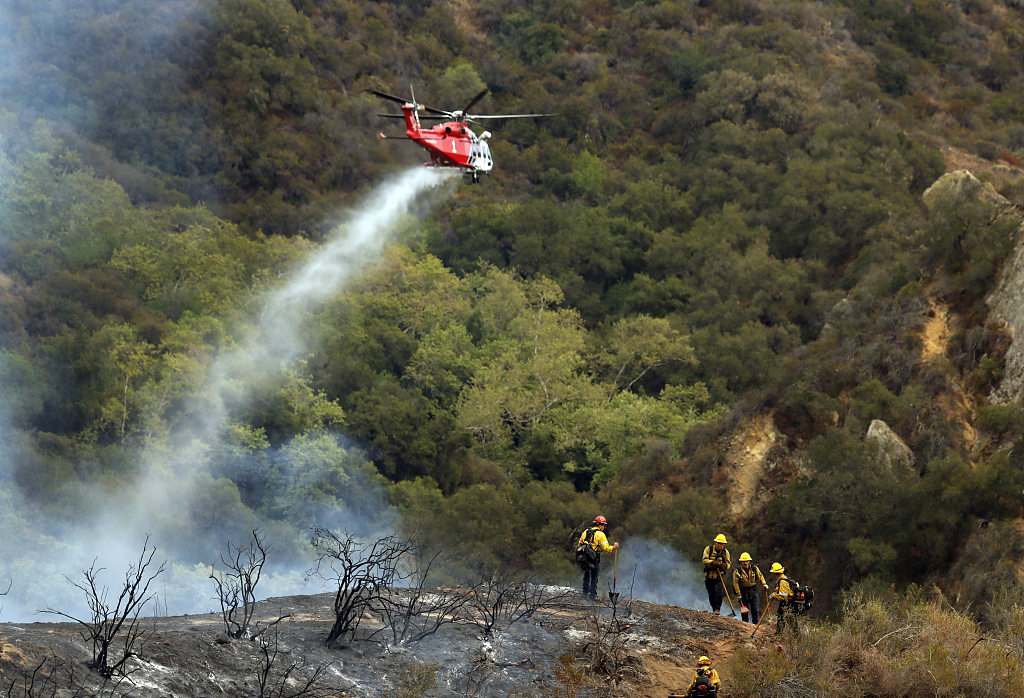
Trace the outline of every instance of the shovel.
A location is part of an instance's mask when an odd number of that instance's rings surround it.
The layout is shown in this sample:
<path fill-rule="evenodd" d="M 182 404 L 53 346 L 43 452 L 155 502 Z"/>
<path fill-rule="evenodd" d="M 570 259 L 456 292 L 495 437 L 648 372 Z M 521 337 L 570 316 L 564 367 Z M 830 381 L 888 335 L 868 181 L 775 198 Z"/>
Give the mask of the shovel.
<path fill-rule="evenodd" d="M 736 613 L 734 608 L 729 597 L 724 578 L 723 578 L 720 569 L 718 575 L 724 591 L 725 593 L 725 597 L 729 604 L 730 608 L 730 617 L 736 617 Z"/>
<path fill-rule="evenodd" d="M 619 594 L 616 590 L 617 586 L 617 553 L 618 549 L 616 548 L 614 552 L 613 573 L 613 583 L 610 591 L 609 592 L 609 599 L 612 604 L 616 603 Z"/>

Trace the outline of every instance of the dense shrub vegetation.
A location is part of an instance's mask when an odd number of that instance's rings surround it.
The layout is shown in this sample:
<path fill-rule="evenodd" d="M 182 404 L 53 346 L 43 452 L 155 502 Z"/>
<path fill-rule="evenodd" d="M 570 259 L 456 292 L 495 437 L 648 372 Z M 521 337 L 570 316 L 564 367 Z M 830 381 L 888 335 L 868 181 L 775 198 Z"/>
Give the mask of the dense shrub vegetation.
<path fill-rule="evenodd" d="M 940 193 L 924 212 L 921 195 L 947 168 L 943 146 L 1004 175 L 983 174 L 1013 203 L 1024 203 L 1019 169 L 1024 156 L 1024 17 L 1018 4 L 856 2 L 521 2 L 515 0 L 373 3 L 345 0 L 87 1 L 53 13 L 47 4 L 18 3 L 0 21 L 0 48 L 11 60 L 0 76 L 0 369 L 3 380 L 3 492 L 17 502 L 3 550 L 16 553 L 21 535 L 44 535 L 50 522 L 88 518 L 107 506 L 103 495 L 158 481 L 167 491 L 201 493 L 181 512 L 166 512 L 166 547 L 182 551 L 214 534 L 243 537 L 258 521 L 291 541 L 308 525 L 379 512 L 377 494 L 408 523 L 431 521 L 438 546 L 456 547 L 477 563 L 532 568 L 556 578 L 570 573 L 566 553 L 577 526 L 601 510 L 626 534 L 659 539 L 691 556 L 722 526 L 745 545 L 788 559 L 830 593 L 860 580 L 902 585 L 944 577 L 976 521 L 1018 517 L 1023 488 L 1018 407 L 985 404 L 1001 374 L 1008 336 L 986 320 L 985 300 L 1019 226 L 988 199 L 959 200 Z M 486 86 L 480 112 L 555 113 L 558 117 L 494 124 L 495 173 L 480 186 L 461 187 L 424 219 L 410 222 L 345 290 L 313 308 L 298 330 L 305 349 L 284 367 L 251 371 L 252 387 L 213 389 L 215 366 L 258 328 L 264 299 L 331 236 L 339 212 L 394 169 L 421 158 L 409 144 L 384 145 L 371 88 L 404 95 L 412 83 L 421 102 L 454 110 Z M 724 508 L 721 435 L 755 410 L 770 410 L 789 447 L 806 454 L 806 467 L 758 517 L 736 521 Z M 882 419 L 915 453 L 912 466 L 893 466 L 864 442 L 865 430 Z M 948 355 L 924 357 L 921 330 L 939 305 L 954 318 Z M 985 437 L 978 449 L 962 435 L 967 423 Z M 223 420 L 211 433 L 199 429 L 216 410 Z"/>

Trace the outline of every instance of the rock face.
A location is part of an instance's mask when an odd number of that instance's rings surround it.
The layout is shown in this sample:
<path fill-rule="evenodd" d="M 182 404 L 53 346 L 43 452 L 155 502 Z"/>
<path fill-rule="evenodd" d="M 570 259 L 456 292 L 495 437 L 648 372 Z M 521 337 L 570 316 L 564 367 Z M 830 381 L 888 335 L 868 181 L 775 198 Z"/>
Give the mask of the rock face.
<path fill-rule="evenodd" d="M 1004 377 L 988 397 L 993 404 L 1008 404 L 1018 402 L 1024 394 L 1024 339 L 1018 342 L 1017 329 L 1024 329 L 1024 226 L 1018 225 L 1014 234 L 1016 238 L 1015 249 L 1002 268 L 993 291 L 986 299 L 993 320 L 1003 323 L 1013 340 L 1007 353 Z M 1021 217 L 1013 204 L 997 193 L 991 185 L 982 183 L 964 169 L 944 175 L 923 193 L 923 200 L 929 208 L 933 207 L 937 199 L 964 205 L 975 202 L 987 203 L 993 206 L 999 218 L 1012 217 L 1019 222 Z"/>
<path fill-rule="evenodd" d="M 771 451 L 785 440 L 776 426 L 770 414 L 756 414 L 743 423 L 734 436 L 726 456 L 726 463 L 730 473 L 729 501 L 730 513 L 739 516 L 746 514 L 757 501 L 758 486 L 763 475 L 772 468 Z"/>
<path fill-rule="evenodd" d="M 1024 228 L 1018 228 L 1015 250 L 1005 263 L 999 275 L 995 289 L 985 300 L 991 311 L 991 318 L 1004 324 L 1012 339 L 1012 343 L 1007 351 L 1004 377 L 988 397 L 992 403 L 1004 405 L 1019 402 L 1024 392 L 1024 341 L 1018 336 L 1017 329 L 1024 329 L 1024 240 L 1021 233 Z"/>
<path fill-rule="evenodd" d="M 923 192 L 922 199 L 930 209 L 939 197 L 965 202 L 978 201 L 990 203 L 1007 212 L 1013 209 L 1013 204 L 1000 195 L 991 184 L 983 183 L 967 170 L 958 170 L 944 175 Z"/>
<path fill-rule="evenodd" d="M 911 468 L 915 462 L 915 456 L 909 447 L 884 421 L 875 419 L 870 423 L 866 435 L 867 440 L 875 442 L 879 447 L 887 466 L 891 471 L 894 467 Z"/>

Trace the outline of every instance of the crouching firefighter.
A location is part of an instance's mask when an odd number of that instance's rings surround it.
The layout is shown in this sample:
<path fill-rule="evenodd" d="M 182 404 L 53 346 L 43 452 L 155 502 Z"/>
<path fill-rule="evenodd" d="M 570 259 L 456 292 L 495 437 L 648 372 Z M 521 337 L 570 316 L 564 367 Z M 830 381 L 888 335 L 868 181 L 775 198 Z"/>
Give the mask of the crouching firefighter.
<path fill-rule="evenodd" d="M 744 551 L 739 558 L 740 565 L 734 570 L 733 579 L 733 584 L 736 596 L 740 599 L 743 621 L 757 624 L 760 618 L 759 609 L 759 589 L 763 586 L 767 599 L 769 587 L 763 575 L 748 553 Z"/>
<path fill-rule="evenodd" d="M 607 526 L 607 519 L 600 515 L 594 519 L 593 526 L 585 530 L 579 539 L 578 546 L 577 560 L 583 572 L 583 594 L 588 595 L 592 599 L 596 598 L 600 565 L 600 552 L 610 552 L 619 548 L 619 543 L 609 544 L 604 531 Z"/>
<path fill-rule="evenodd" d="M 720 690 L 721 682 L 717 671 L 711 665 L 711 660 L 706 656 L 700 656 L 694 678 L 684 695 L 684 698 L 715 698 Z M 674 692 L 669 698 L 678 698 Z"/>

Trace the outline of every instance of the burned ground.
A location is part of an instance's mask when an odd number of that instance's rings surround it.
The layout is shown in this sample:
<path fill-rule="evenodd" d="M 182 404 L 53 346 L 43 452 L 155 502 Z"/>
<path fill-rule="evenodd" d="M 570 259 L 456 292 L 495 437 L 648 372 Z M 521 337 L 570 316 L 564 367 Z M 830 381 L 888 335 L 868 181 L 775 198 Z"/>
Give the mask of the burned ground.
<path fill-rule="evenodd" d="M 698 655 L 706 654 L 721 662 L 748 639 L 751 627 L 737 620 L 705 612 L 620 598 L 614 609 L 608 602 L 580 602 L 577 597 L 562 598 L 504 629 L 484 636 L 477 625 L 466 622 L 444 625 L 436 633 L 410 645 L 388 645 L 381 636 L 374 640 L 363 639 L 381 625 L 367 617 L 353 641 L 333 650 L 323 644 L 333 620 L 332 594 L 272 598 L 257 603 L 256 616 L 263 627 L 282 616 L 289 616 L 264 635 L 278 651 L 262 693 L 256 672 L 267 663 L 267 654 L 252 639 L 229 640 L 220 614 L 147 618 L 148 637 L 125 680 L 107 681 L 86 666 L 92 655 L 76 623 L 0 623 L 0 688 L 13 696 L 135 696 L 140 698 L 293 695 L 318 668 L 323 674 L 310 695 L 358 697 L 396 694 L 402 683 L 401 671 L 412 666 L 436 663 L 437 687 L 429 696 L 465 696 L 554 695 L 569 679 L 559 670 L 559 657 L 574 657 L 572 664 L 561 663 L 582 674 L 582 695 L 664 696 L 687 687 Z M 279 683 L 283 670 L 294 668 L 287 684 Z M 728 677 L 723 674 L 723 695 L 728 695 Z"/>

